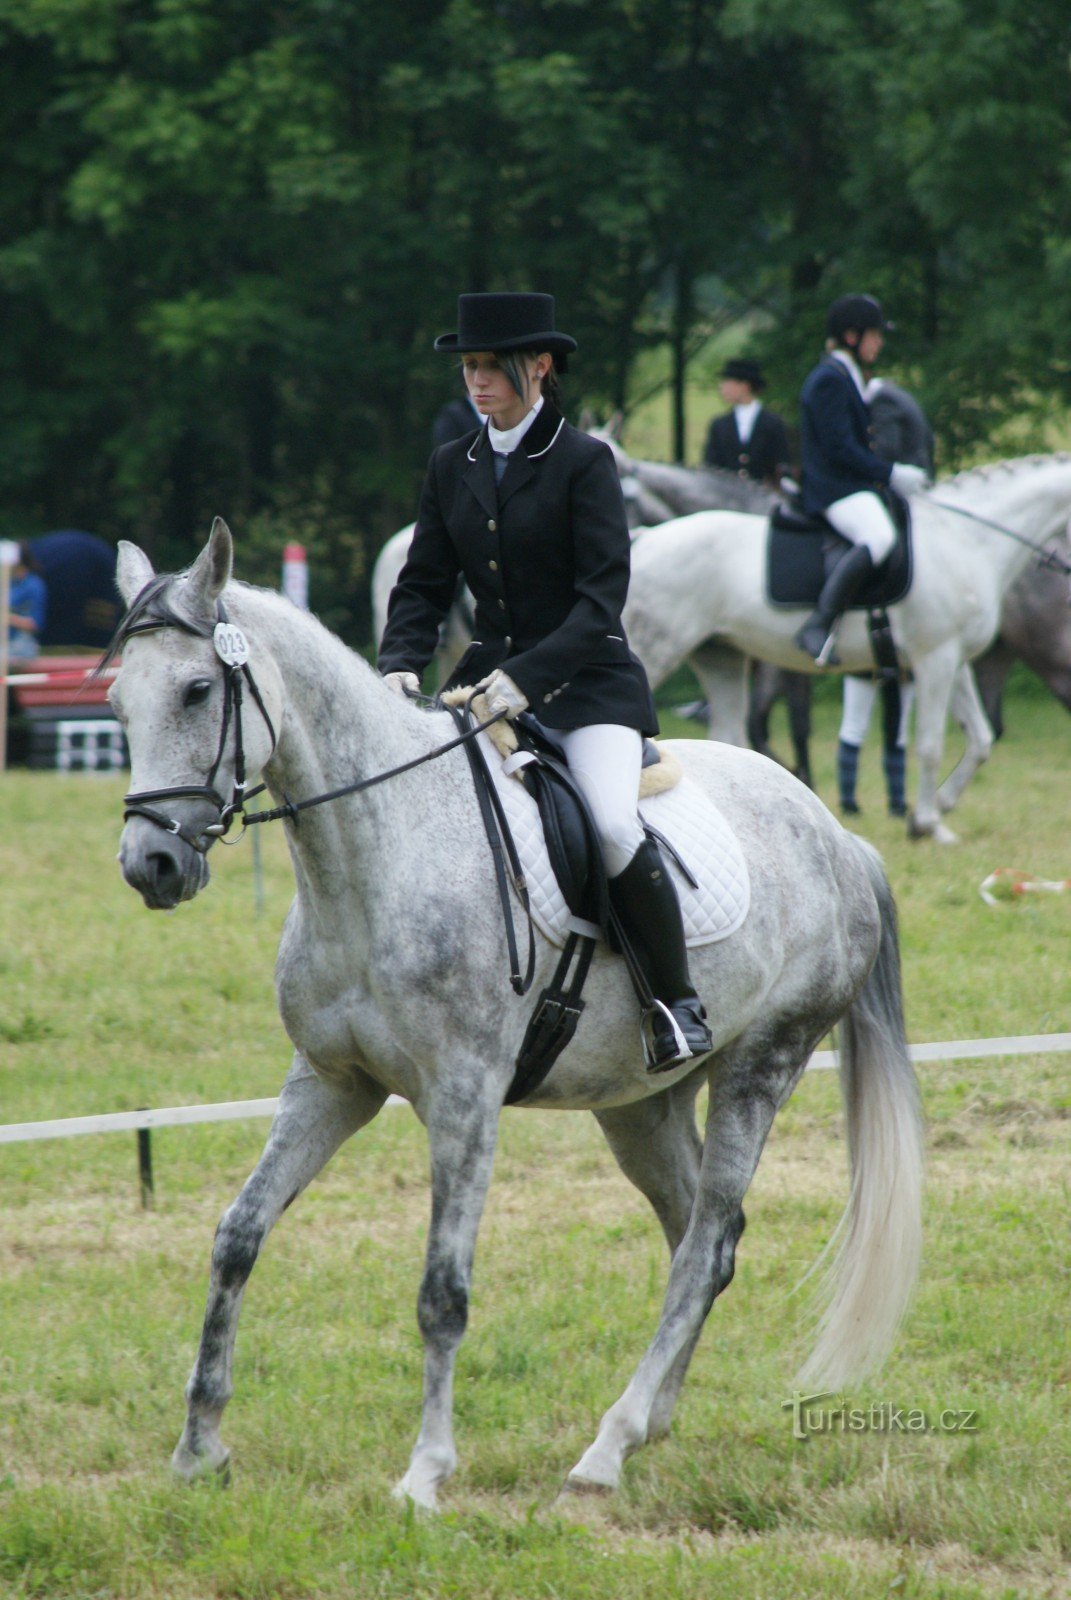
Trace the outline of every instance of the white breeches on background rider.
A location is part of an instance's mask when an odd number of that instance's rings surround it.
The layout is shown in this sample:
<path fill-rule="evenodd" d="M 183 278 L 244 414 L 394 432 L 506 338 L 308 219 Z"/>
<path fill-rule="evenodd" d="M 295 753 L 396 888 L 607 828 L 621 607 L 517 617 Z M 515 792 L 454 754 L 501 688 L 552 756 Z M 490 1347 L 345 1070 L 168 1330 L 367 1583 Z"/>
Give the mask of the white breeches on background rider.
<path fill-rule="evenodd" d="M 884 504 L 875 492 L 868 490 L 851 494 L 830 504 L 825 511 L 826 519 L 840 535 L 855 545 L 866 545 L 876 567 L 891 553 L 897 536 L 892 520 Z"/>
<path fill-rule="evenodd" d="M 615 877 L 626 869 L 645 837 L 637 808 L 643 744 L 639 731 L 617 724 L 597 724 L 566 730 L 554 729 L 539 723 L 541 733 L 564 754 L 570 771 L 587 802 L 600 837 L 607 876 Z"/>
<path fill-rule="evenodd" d="M 865 742 L 874 703 L 879 687 L 876 681 L 847 675 L 843 678 L 843 709 L 839 737 L 842 742 L 859 747 Z M 914 684 L 900 685 L 901 701 L 901 714 L 896 743 L 899 747 L 907 747 L 909 719 L 914 699 Z"/>

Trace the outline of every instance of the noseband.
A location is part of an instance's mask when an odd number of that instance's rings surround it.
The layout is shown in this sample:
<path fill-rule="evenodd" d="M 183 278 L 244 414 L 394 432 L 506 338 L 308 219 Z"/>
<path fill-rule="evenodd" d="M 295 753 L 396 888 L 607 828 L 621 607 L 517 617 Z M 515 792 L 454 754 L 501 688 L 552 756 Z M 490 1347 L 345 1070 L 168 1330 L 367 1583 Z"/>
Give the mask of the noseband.
<path fill-rule="evenodd" d="M 127 794 L 124 798 L 124 822 L 134 816 L 143 817 L 168 833 L 182 839 L 199 853 L 205 854 L 215 840 L 226 835 L 236 815 L 245 820 L 244 802 L 262 789 L 246 792 L 246 768 L 242 719 L 243 679 L 268 729 L 273 754 L 277 744 L 276 732 L 248 663 L 249 648 L 241 629 L 230 623 L 221 600 L 217 602 L 213 644 L 222 669 L 224 692 L 222 724 L 217 752 L 204 784 L 181 785 Z M 177 818 L 155 809 L 153 803 L 181 798 L 208 800 L 218 812 L 218 821 L 196 830 Z M 126 628 L 125 637 L 175 626 L 199 638 L 204 636 L 198 628 L 173 615 L 166 619 L 148 616 Z M 234 727 L 234 778 L 229 802 L 220 794 L 214 784 L 225 752 L 232 719 Z"/>

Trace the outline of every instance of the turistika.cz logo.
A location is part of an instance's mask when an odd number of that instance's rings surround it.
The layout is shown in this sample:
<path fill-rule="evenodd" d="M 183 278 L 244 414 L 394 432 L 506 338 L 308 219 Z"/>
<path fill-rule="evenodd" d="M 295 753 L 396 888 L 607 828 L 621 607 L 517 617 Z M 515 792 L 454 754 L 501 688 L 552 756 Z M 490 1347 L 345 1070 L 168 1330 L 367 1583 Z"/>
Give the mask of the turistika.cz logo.
<path fill-rule="evenodd" d="M 874 1402 L 865 1407 L 825 1403 L 837 1400 L 833 1392 L 803 1394 L 798 1391 L 782 1404 L 782 1409 L 791 1410 L 793 1438 L 804 1441 L 816 1434 L 867 1433 L 973 1433 L 979 1430 L 978 1411 L 966 1408 L 945 1408 L 936 1413 L 920 1408 L 901 1406 L 885 1401 Z"/>

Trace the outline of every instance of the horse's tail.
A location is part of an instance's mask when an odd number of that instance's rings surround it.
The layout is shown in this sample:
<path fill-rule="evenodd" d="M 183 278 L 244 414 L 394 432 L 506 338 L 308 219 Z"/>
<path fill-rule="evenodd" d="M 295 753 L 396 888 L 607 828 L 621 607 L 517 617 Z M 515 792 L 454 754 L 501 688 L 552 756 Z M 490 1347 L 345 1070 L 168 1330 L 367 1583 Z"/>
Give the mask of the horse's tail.
<path fill-rule="evenodd" d="M 877 1366 L 889 1350 L 917 1276 L 921 1245 L 921 1195 L 924 1149 L 923 1123 L 918 1085 L 910 1059 L 904 1027 L 896 907 L 878 853 L 858 839 L 866 854 L 868 874 L 880 909 L 881 933 L 877 957 L 865 985 L 840 1023 L 840 1079 L 846 1114 L 851 1179 L 850 1200 L 829 1248 L 835 1249 L 826 1280 L 828 1298 L 815 1346 L 800 1375 L 802 1385 L 833 1391 Z"/>

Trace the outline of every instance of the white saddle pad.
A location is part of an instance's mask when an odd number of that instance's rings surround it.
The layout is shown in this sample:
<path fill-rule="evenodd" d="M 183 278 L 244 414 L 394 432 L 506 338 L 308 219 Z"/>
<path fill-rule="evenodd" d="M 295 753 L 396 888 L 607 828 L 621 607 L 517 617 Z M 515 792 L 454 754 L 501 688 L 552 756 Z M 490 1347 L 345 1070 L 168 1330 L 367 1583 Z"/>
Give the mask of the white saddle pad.
<path fill-rule="evenodd" d="M 679 896 L 687 945 L 698 946 L 727 938 L 744 923 L 750 904 L 750 879 L 741 847 L 726 819 L 696 784 L 685 775 L 674 788 L 638 803 L 642 818 L 671 841 L 699 885 L 694 889 L 666 851 L 662 851 Z M 537 804 L 520 779 L 504 774 L 502 760 L 484 733 L 478 739 L 499 793 L 527 883 L 533 922 L 552 943 L 563 947 L 571 925 L 571 915 L 550 864 Z"/>

